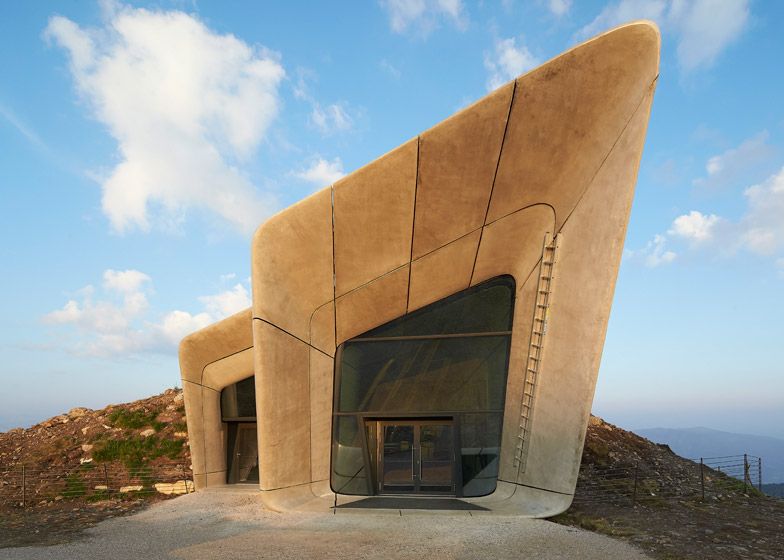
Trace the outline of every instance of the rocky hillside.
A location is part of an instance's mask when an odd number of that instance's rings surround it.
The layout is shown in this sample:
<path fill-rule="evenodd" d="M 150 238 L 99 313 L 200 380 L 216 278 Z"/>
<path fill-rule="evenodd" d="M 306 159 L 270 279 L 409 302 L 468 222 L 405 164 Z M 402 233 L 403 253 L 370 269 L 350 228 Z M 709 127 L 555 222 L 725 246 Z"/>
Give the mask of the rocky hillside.
<path fill-rule="evenodd" d="M 31 427 L 0 433 L 0 546 L 61 542 L 74 538 L 87 527 L 105 518 L 136 511 L 151 500 L 167 497 L 156 487 L 163 469 L 174 463 L 178 468 L 164 479 L 174 483 L 188 477 L 189 453 L 181 390 L 173 389 L 146 399 L 96 410 L 77 408 Z M 592 416 L 588 429 L 575 501 L 570 511 L 554 520 L 630 541 L 659 559 L 781 559 L 784 546 L 784 501 L 766 497 L 736 480 L 706 468 L 700 481 L 700 466 L 675 454 L 668 448 Z M 134 483 L 148 492 L 122 492 L 121 482 L 103 481 L 102 472 L 121 472 L 126 478 L 146 469 L 157 469 L 154 479 Z M 42 473 L 70 471 L 70 475 L 60 481 L 59 494 L 54 496 L 29 483 Z M 22 508 L 18 498 L 3 499 L 18 483 L 18 470 L 23 463 L 34 473 L 28 482 L 26 507 Z M 706 486 L 703 500 L 701 482 Z"/>
<path fill-rule="evenodd" d="M 121 464 L 130 469 L 167 461 L 175 461 L 186 465 L 190 463 L 182 390 L 170 389 L 159 395 L 130 403 L 111 405 L 99 410 L 76 408 L 26 429 L 17 428 L 0 434 L 0 467 L 23 464 L 38 468 L 63 469 L 90 463 Z"/>
<path fill-rule="evenodd" d="M 642 548 L 656 558 L 669 559 L 712 560 L 716 558 L 744 560 L 748 559 L 781 560 L 784 549 L 784 501 L 768 497 L 740 481 L 708 468 L 701 470 L 700 465 L 674 454 L 668 446 L 655 443 L 592 416 L 588 429 L 575 499 L 569 511 L 554 520 L 560 523 L 569 524 L 626 540 Z"/>

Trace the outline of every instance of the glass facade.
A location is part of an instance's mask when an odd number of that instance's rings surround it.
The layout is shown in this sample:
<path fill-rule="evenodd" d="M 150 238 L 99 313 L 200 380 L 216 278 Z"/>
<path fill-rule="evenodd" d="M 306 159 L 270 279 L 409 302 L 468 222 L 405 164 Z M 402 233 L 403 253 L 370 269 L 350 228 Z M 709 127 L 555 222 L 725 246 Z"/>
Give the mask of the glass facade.
<path fill-rule="evenodd" d="M 251 376 L 225 388 L 221 392 L 221 412 L 223 421 L 239 420 L 244 418 L 256 420 L 255 380 L 255 376 Z"/>
<path fill-rule="evenodd" d="M 437 494 L 446 492 L 461 496 L 476 496 L 490 494 L 496 486 L 514 302 L 514 280 L 503 275 L 466 290 L 374 329 L 341 345 L 336 356 L 336 373 L 331 484 L 337 493 L 367 495 L 395 492 Z"/>
<path fill-rule="evenodd" d="M 259 467 L 256 418 L 255 377 L 251 376 L 225 388 L 221 392 L 221 413 L 222 419 L 227 425 L 227 483 L 259 482 Z"/>

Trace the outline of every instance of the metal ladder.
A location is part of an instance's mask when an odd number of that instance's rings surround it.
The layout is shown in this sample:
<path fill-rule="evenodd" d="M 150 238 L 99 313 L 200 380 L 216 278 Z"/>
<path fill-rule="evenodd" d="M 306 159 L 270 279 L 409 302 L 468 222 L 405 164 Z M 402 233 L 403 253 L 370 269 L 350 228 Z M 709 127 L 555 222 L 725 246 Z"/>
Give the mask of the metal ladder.
<path fill-rule="evenodd" d="M 555 276 L 554 272 L 561 235 L 552 236 L 548 232 L 544 238 L 540 271 L 537 288 L 529 349 L 525 369 L 520 415 L 518 441 L 516 446 L 513 466 L 519 473 L 524 471 L 530 437 L 534 397 L 538 375 L 541 369 L 545 336 L 547 332 L 547 325 Z"/>

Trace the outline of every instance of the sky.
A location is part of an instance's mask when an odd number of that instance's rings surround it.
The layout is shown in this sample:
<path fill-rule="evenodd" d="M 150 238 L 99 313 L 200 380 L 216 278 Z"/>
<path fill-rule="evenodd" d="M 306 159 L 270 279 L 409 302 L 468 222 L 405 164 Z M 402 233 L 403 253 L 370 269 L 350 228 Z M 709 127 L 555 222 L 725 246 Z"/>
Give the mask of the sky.
<path fill-rule="evenodd" d="M 700 426 L 784 438 L 784 73 L 783 3 L 771 0 L 709 0 L 533 1 L 394 0 L 358 2 L 216 2 L 0 2 L 0 255 L 3 265 L 0 277 L 0 430 L 27 426 L 77 406 L 98 407 L 148 396 L 180 383 L 176 347 L 182 336 L 250 305 L 250 239 L 255 228 L 269 216 L 401 144 L 504 83 L 602 31 L 633 19 L 653 19 L 663 31 L 661 68 L 594 401 L 594 413 L 626 428 Z"/>

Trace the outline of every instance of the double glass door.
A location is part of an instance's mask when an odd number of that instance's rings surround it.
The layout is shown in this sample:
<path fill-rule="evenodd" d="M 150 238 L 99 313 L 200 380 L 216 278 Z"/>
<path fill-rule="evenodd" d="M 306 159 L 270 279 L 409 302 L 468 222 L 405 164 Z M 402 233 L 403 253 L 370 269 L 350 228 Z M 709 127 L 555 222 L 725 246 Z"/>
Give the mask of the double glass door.
<path fill-rule="evenodd" d="M 387 421 L 379 422 L 379 474 L 378 479 L 380 494 L 436 494 L 455 495 L 455 444 L 453 423 L 449 421 L 424 421 Z"/>

